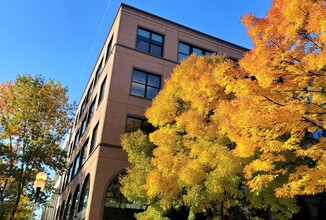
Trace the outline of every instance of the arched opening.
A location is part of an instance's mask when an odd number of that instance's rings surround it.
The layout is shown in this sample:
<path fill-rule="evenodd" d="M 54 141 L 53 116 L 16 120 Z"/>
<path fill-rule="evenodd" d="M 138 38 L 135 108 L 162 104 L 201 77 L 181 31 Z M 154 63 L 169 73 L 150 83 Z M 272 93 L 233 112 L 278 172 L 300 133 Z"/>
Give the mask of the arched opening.
<path fill-rule="evenodd" d="M 134 214 L 145 210 L 147 207 L 146 205 L 135 202 L 130 202 L 124 197 L 120 191 L 121 186 L 119 182 L 119 175 L 112 180 L 107 189 L 105 197 L 103 220 L 128 220 L 135 219 Z"/>
<path fill-rule="evenodd" d="M 79 198 L 79 185 L 76 186 L 78 187 L 76 187 L 72 201 L 72 203 L 70 211 L 69 219 L 74 219 L 77 213 L 77 206 Z"/>
<path fill-rule="evenodd" d="M 90 177 L 89 173 L 86 177 L 81 191 L 80 198 L 77 211 L 79 219 L 85 219 L 86 213 L 87 203 L 89 194 L 90 182 Z"/>
<path fill-rule="evenodd" d="M 62 219 L 65 220 L 69 220 L 69 215 L 71 204 L 71 194 L 70 194 L 67 201 L 63 217 Z"/>

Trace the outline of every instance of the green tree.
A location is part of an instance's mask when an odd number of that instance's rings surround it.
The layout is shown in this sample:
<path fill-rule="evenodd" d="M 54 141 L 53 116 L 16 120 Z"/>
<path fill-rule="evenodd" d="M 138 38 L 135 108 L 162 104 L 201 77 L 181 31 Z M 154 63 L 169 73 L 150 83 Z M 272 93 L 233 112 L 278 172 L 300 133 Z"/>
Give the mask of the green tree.
<path fill-rule="evenodd" d="M 72 121 L 74 105 L 68 103 L 67 89 L 61 86 L 60 82 L 56 82 L 51 80 L 46 81 L 40 76 L 23 75 L 16 78 L 14 82 L 7 82 L 0 84 L 0 151 L 1 155 L 0 166 L 0 211 L 4 219 L 26 219 L 31 208 L 28 201 L 32 199 L 33 195 L 32 187 L 36 174 L 40 171 L 48 171 L 51 169 L 57 171 L 63 171 L 65 167 L 65 152 L 60 149 L 60 142 L 67 131 Z"/>

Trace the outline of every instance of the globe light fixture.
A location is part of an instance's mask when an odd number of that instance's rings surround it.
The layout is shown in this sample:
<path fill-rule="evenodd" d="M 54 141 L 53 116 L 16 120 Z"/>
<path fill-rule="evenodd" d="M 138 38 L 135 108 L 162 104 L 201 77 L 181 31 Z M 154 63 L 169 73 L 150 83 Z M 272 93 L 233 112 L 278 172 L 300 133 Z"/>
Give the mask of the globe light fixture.
<path fill-rule="evenodd" d="M 46 182 L 47 176 L 47 174 L 43 172 L 39 172 L 36 176 L 33 187 L 34 187 L 35 193 L 35 200 L 31 211 L 30 218 L 31 219 L 33 219 L 33 217 L 35 205 L 37 202 L 39 195 L 40 192 L 44 190 Z"/>
<path fill-rule="evenodd" d="M 37 196 L 39 192 L 44 190 L 47 177 L 47 174 L 43 172 L 39 172 L 36 176 L 36 180 L 34 182 L 34 188 L 36 192 L 36 196 Z"/>

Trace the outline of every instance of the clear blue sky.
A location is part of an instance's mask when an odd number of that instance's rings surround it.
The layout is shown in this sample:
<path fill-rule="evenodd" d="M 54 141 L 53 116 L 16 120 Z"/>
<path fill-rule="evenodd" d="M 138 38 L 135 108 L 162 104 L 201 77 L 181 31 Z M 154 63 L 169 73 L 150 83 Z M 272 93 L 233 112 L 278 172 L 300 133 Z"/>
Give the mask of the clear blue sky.
<path fill-rule="evenodd" d="M 41 74 L 47 79 L 52 79 L 61 81 L 63 85 L 68 87 L 70 100 L 79 102 L 81 96 L 113 20 L 121 2 L 135 7 L 189 27 L 250 49 L 253 45 L 250 39 L 246 34 L 246 30 L 240 22 L 241 16 L 248 12 L 252 12 L 258 17 L 264 17 L 273 0 L 138 0 L 9 0 L 0 0 L 0 83 L 8 80 L 12 80 L 19 74 Z"/>

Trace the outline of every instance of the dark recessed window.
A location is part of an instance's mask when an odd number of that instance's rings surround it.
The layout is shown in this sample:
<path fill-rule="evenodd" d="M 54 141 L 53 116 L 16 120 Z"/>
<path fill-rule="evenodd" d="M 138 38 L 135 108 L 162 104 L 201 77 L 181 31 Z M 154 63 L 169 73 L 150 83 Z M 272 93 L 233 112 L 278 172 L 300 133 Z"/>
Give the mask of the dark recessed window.
<path fill-rule="evenodd" d="M 72 163 L 69 167 L 66 180 L 67 180 L 65 184 L 66 185 L 71 181 L 71 177 L 72 167 Z"/>
<path fill-rule="evenodd" d="M 94 150 L 96 142 L 97 137 L 98 125 L 100 123 L 96 123 L 98 124 L 94 127 L 92 134 L 92 138 L 90 148 L 89 154 Z"/>
<path fill-rule="evenodd" d="M 88 175 L 85 180 L 83 186 L 81 193 L 78 209 L 78 213 L 86 209 L 87 205 L 88 198 L 90 185 L 90 180 L 89 175 Z"/>
<path fill-rule="evenodd" d="M 79 198 L 79 185 L 76 186 L 78 187 L 76 187 L 72 201 L 71 209 L 70 212 L 69 219 L 74 219 L 74 218 L 77 213 L 77 206 Z"/>
<path fill-rule="evenodd" d="M 81 132 L 80 136 L 82 136 L 84 133 L 86 129 L 87 125 L 87 119 L 88 119 L 87 115 L 85 115 L 83 120 L 82 123 L 81 128 Z"/>
<path fill-rule="evenodd" d="M 106 78 L 105 78 L 102 83 L 100 89 L 99 97 L 99 101 L 98 102 L 100 103 L 104 96 L 105 89 L 106 85 Z"/>
<path fill-rule="evenodd" d="M 143 52 L 148 53 L 155 56 L 162 57 L 163 51 L 163 36 L 159 34 L 140 28 L 138 28 L 137 35 L 136 46 L 136 50 Z"/>
<path fill-rule="evenodd" d="M 78 153 L 75 159 L 74 164 L 74 172 L 73 176 L 75 176 L 79 170 L 80 166 L 80 153 Z"/>
<path fill-rule="evenodd" d="M 100 62 L 96 72 L 95 79 L 95 84 L 97 82 L 102 72 L 102 68 L 103 58 L 102 59 Z"/>
<path fill-rule="evenodd" d="M 198 56 L 204 55 L 207 56 L 211 55 L 212 53 L 213 52 L 209 51 L 193 46 L 185 43 L 179 42 L 178 55 L 178 62 L 180 62 L 184 59 L 186 58 L 193 53 L 197 55 Z"/>
<path fill-rule="evenodd" d="M 92 117 L 93 117 L 95 109 L 96 103 L 96 97 L 95 97 L 90 106 L 89 111 L 89 113 L 88 116 L 89 114 L 88 123 Z"/>
<path fill-rule="evenodd" d="M 161 78 L 160 76 L 149 73 L 135 69 L 134 68 L 133 72 L 131 90 L 131 94 L 137 96 L 146 98 L 151 99 L 155 97 L 159 91 L 161 84 Z"/>
<path fill-rule="evenodd" d="M 67 201 L 66 207 L 64 212 L 63 219 L 69 219 L 68 216 L 70 215 L 71 201 L 72 201 L 71 198 L 71 194 L 70 194 Z"/>
<path fill-rule="evenodd" d="M 107 189 L 105 199 L 105 207 L 114 208 L 119 208 L 123 213 L 123 210 L 127 209 L 142 210 L 146 210 L 147 206 L 148 205 L 137 203 L 139 202 L 131 202 L 126 199 L 120 191 L 121 185 L 119 181 L 119 177 L 115 177 L 111 182 Z"/>
<path fill-rule="evenodd" d="M 78 129 L 75 136 L 74 147 L 76 147 L 77 146 L 79 139 L 80 136 L 78 135 L 80 134 Z"/>
<path fill-rule="evenodd" d="M 87 139 L 84 144 L 82 148 L 81 147 L 80 160 L 80 166 L 82 166 L 85 162 L 87 157 L 88 149 L 88 139 Z"/>
<path fill-rule="evenodd" d="M 93 85 L 93 80 L 90 84 L 87 94 L 86 99 L 88 101 L 92 93 Z"/>
<path fill-rule="evenodd" d="M 112 50 L 112 46 L 113 36 L 112 36 L 109 43 L 107 47 L 106 55 L 105 62 L 107 62 L 107 61 L 110 56 Z"/>
<path fill-rule="evenodd" d="M 60 212 L 58 220 L 59 218 L 61 220 L 63 216 L 65 208 L 65 201 L 63 201 Z"/>
<path fill-rule="evenodd" d="M 127 123 L 126 130 L 127 132 L 131 132 L 139 130 L 139 129 L 148 134 L 149 133 L 153 132 L 155 130 L 153 126 L 145 119 L 133 117 L 132 116 L 128 116 L 127 119 Z"/>

